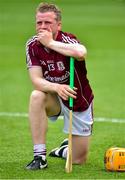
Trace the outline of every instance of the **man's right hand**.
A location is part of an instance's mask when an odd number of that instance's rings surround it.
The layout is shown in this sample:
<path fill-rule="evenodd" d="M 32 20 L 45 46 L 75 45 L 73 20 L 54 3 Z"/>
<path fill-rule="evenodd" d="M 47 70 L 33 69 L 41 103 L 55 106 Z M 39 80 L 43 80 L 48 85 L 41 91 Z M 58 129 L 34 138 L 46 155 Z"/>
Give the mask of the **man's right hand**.
<path fill-rule="evenodd" d="M 77 98 L 77 89 L 75 86 L 72 90 L 69 85 L 61 84 L 56 84 L 56 91 L 59 96 L 64 100 L 68 100 L 70 96 L 71 97 L 75 99 Z"/>

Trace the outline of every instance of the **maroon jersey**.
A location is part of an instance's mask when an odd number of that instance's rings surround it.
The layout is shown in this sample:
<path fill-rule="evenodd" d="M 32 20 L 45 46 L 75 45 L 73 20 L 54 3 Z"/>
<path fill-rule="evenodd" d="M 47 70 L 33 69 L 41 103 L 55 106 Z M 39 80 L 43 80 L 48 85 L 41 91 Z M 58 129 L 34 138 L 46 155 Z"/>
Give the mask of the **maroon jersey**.
<path fill-rule="evenodd" d="M 53 83 L 65 84 L 69 84 L 69 78 L 70 74 L 69 69 L 70 61 L 70 57 L 65 56 L 57 52 L 47 48 L 40 43 L 36 40 L 36 36 L 34 36 L 27 42 L 26 47 L 26 56 L 27 68 L 31 68 L 34 66 L 40 66 L 42 69 L 43 75 L 45 79 Z M 89 82 L 87 78 L 87 72 L 86 68 L 85 61 L 79 61 L 75 60 L 75 71 L 74 78 L 75 76 L 74 82 L 74 86 L 78 88 L 77 93 L 77 99 L 74 100 L 73 110 L 76 111 L 83 111 L 87 109 L 92 101 L 93 97 L 92 89 L 91 88 L 89 84 Z M 66 43 L 79 43 L 79 42 L 73 34 L 67 33 L 60 31 L 58 34 L 56 41 L 58 41 Z M 69 108 L 69 102 L 62 99 L 63 103 Z"/>

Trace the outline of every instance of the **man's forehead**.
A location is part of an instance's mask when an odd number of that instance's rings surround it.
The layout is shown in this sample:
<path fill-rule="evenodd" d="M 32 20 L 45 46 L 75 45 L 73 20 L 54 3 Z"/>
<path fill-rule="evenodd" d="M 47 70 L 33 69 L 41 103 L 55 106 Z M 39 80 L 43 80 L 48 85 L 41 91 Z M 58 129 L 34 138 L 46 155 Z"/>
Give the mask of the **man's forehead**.
<path fill-rule="evenodd" d="M 53 12 L 37 12 L 36 14 L 36 18 L 40 19 L 44 18 L 48 18 L 55 19 L 56 17 L 55 13 Z"/>

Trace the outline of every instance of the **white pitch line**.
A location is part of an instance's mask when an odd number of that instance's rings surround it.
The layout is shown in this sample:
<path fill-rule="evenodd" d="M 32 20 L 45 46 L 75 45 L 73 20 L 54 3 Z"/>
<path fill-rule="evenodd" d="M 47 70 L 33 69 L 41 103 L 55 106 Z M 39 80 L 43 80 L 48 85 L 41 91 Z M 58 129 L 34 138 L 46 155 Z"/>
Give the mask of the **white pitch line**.
<path fill-rule="evenodd" d="M 100 117 L 96 117 L 95 116 L 94 121 L 99 122 L 106 122 L 121 123 L 125 123 L 125 119 L 112 118 Z M 0 117 L 22 117 L 27 118 L 28 116 L 28 114 L 27 113 L 17 112 L 0 112 Z M 59 117 L 62 118 L 62 116 Z"/>
<path fill-rule="evenodd" d="M 100 117 L 96 117 L 95 116 L 94 121 L 99 122 L 106 122 L 119 123 L 125 123 L 125 119 L 109 118 L 101 117 Z"/>
<path fill-rule="evenodd" d="M 7 117 L 28 117 L 28 114 L 27 113 L 13 112 L 0 112 L 0 116 Z"/>

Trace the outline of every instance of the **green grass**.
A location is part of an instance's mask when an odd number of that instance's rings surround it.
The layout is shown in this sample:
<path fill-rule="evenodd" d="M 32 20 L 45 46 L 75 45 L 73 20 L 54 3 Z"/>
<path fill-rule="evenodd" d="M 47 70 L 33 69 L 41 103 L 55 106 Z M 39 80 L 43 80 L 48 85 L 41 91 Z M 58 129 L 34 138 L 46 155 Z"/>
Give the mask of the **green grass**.
<path fill-rule="evenodd" d="M 5 117 L 0 120 L 0 125 L 1 129 L 0 134 L 1 138 L 1 142 L 0 155 L 1 153 L 0 162 L 0 178 L 3 179 L 62 179 L 115 179 L 120 179 L 125 177 L 124 173 L 107 172 L 105 169 L 103 160 L 104 158 L 104 154 L 107 149 L 112 146 L 117 146 L 122 147 L 124 143 L 123 137 L 125 136 L 125 133 L 123 124 L 111 123 L 105 123 L 107 122 L 101 123 L 95 122 L 94 128 L 94 132 L 92 137 L 89 155 L 86 165 L 82 166 L 76 166 L 78 165 L 73 166 L 73 172 L 70 174 L 66 174 L 64 170 L 65 165 L 65 161 L 57 158 L 47 157 L 49 168 L 42 171 L 30 172 L 24 169 L 25 165 L 31 160 L 32 156 L 32 143 L 30 139 L 29 126 L 26 118 L 5 118 Z M 48 153 L 52 148 L 56 147 L 65 136 L 62 133 L 62 126 L 63 124 L 61 120 L 56 123 L 50 123 L 49 126 L 47 145 Z M 51 134 L 56 134 L 57 138 Z M 116 133 L 117 130 L 117 135 Z"/>
<path fill-rule="evenodd" d="M 77 35 L 81 42 L 85 44 L 88 50 L 88 57 L 86 61 L 88 72 L 88 77 L 92 86 L 95 95 L 94 106 L 94 111 L 95 117 L 104 117 L 125 119 L 125 100 L 124 96 L 125 90 L 125 42 L 125 0 L 107 0 L 103 1 L 97 0 L 65 0 L 61 1 L 53 0 L 51 2 L 57 3 L 62 10 L 63 16 L 63 31 L 67 31 L 72 32 Z M 1 117 L 0 115 L 0 155 L 0 178 L 3 179 L 38 179 L 42 178 L 47 179 L 81 179 L 116 179 L 125 178 L 124 173 L 111 173 L 105 171 L 103 160 L 104 153 L 107 148 L 111 146 L 120 146 L 124 147 L 125 137 L 123 124 L 107 123 L 102 123 L 96 122 L 94 126 L 94 133 L 93 133 L 88 161 L 85 166 L 73 166 L 73 173 L 69 175 L 64 173 L 64 169 L 65 161 L 58 159 L 48 158 L 49 168 L 42 172 L 28 172 L 24 170 L 24 166 L 32 157 L 32 145 L 27 118 Z M 25 41 L 35 33 L 35 19 L 34 17 L 35 9 L 40 1 L 27 0 L 17 1 L 1 0 L 0 3 L 0 112 L 28 112 L 28 102 L 32 86 L 28 76 L 25 61 Z M 62 132 L 62 121 L 55 124 L 49 123 L 49 128 L 47 142 L 48 151 L 59 143 L 65 136 Z"/>

